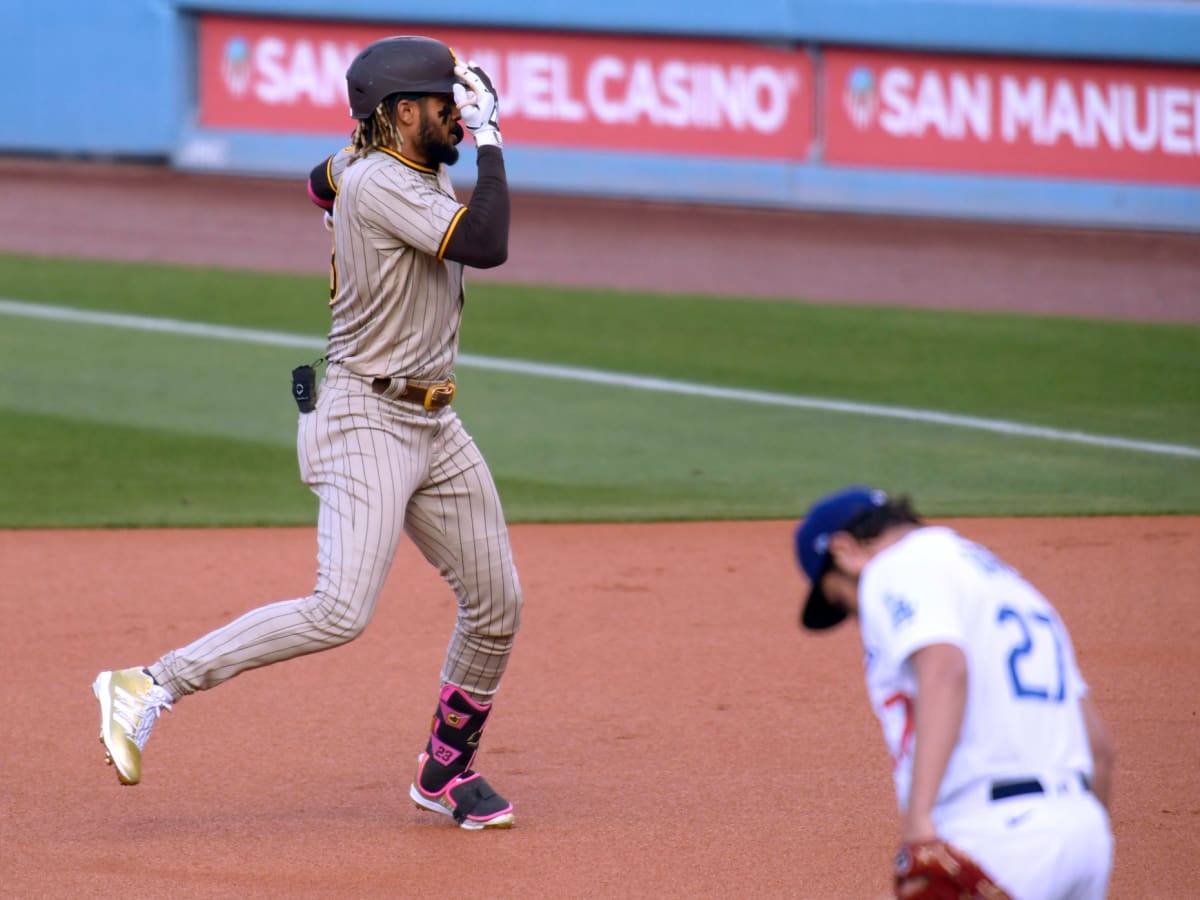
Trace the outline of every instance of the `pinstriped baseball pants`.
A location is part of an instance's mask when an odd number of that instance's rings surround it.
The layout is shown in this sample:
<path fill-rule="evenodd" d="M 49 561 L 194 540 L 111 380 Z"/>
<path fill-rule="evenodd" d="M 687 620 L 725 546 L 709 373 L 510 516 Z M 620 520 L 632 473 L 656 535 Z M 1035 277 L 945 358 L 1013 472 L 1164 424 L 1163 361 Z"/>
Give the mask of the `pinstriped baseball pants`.
<path fill-rule="evenodd" d="M 241 672 L 340 645 L 359 636 L 370 620 L 404 531 L 449 584 L 457 599 L 458 613 L 441 674 L 442 681 L 457 684 L 480 702 L 490 702 L 498 687 L 519 627 L 522 597 L 499 497 L 487 464 L 451 407 L 436 411 L 374 395 L 366 381 L 332 364 L 320 388 L 316 410 L 300 416 L 298 450 L 302 480 L 319 496 L 317 584 L 311 596 L 265 605 L 164 656 L 148 670 L 175 697 L 214 687 Z"/>

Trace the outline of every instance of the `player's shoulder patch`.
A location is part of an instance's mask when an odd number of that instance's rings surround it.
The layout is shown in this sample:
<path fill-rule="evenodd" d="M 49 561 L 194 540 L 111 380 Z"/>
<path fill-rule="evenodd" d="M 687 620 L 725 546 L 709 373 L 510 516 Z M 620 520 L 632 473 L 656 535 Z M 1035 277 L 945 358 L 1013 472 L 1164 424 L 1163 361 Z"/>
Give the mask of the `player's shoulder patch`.
<path fill-rule="evenodd" d="M 913 605 L 902 593 L 889 590 L 883 593 L 883 603 L 889 614 L 893 630 L 898 630 L 910 622 L 915 615 Z"/>

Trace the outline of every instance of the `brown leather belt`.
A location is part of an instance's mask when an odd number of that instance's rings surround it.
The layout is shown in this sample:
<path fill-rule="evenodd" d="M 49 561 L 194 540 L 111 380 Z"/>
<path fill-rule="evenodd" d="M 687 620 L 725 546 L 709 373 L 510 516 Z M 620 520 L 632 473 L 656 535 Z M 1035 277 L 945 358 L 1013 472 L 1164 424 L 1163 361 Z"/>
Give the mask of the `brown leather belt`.
<path fill-rule="evenodd" d="M 417 404 L 429 410 L 441 409 L 451 404 L 456 391 L 455 384 L 449 381 L 426 385 L 408 383 L 396 399 Z M 371 390 L 378 395 L 385 395 L 392 383 L 392 378 L 378 377 L 371 381 Z"/>

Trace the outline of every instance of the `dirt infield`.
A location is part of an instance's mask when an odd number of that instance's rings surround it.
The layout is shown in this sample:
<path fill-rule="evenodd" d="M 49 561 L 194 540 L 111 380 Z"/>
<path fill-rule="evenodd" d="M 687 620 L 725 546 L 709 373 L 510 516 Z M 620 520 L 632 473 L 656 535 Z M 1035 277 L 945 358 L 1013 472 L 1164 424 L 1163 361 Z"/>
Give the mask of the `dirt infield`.
<path fill-rule="evenodd" d="M 3 865 L 6 897 L 390 897 L 465 895 L 482 882 L 489 897 L 734 897 L 871 898 L 882 894 L 895 826 L 886 755 L 864 692 L 854 630 L 809 637 L 794 627 L 801 585 L 789 559 L 790 522 L 755 523 L 517 527 L 513 541 L 528 598 L 527 619 L 480 758 L 481 768 L 515 802 L 519 824 L 509 833 L 469 834 L 414 808 L 405 795 L 413 759 L 422 745 L 455 604 L 449 591 L 407 541 L 366 635 L 346 647 L 247 674 L 213 692 L 186 698 L 160 722 L 148 748 L 144 782 L 124 789 L 103 763 L 89 683 L 99 668 L 145 662 L 258 603 L 308 592 L 316 560 L 313 530 L 28 532 L 5 534 L 0 551 L 7 587 L 0 600 L 6 621 L 21 623 L 6 639 Z M 1099 704 L 1111 718 L 1120 751 L 1114 819 L 1118 850 L 1112 897 L 1185 897 L 1193 888 L 1200 807 L 1196 762 L 1200 624 L 1189 608 L 1200 580 L 1200 518 L 951 522 L 1015 561 L 1059 603 Z"/>
<path fill-rule="evenodd" d="M 850 629 L 816 638 L 794 627 L 801 585 L 790 556 L 791 522 L 519 527 L 513 540 L 527 600 L 525 625 L 479 761 L 485 773 L 516 805 L 518 827 L 507 833 L 467 834 L 414 809 L 404 793 L 430 716 L 454 604 L 449 591 L 406 541 L 367 634 L 347 647 L 247 674 L 210 693 L 184 699 L 159 725 L 148 750 L 144 784 L 123 789 L 103 763 L 89 683 L 98 669 L 144 663 L 261 602 L 308 593 L 315 568 L 314 529 L 0 532 L 0 612 L 17 625 L 4 635 L 6 764 L 0 778 L 0 873 L 6 897 L 397 897 L 478 893 L 490 897 L 722 897 L 869 898 L 883 894 L 896 825 L 886 754 L 863 690 L 857 635 Z M 493 278 L 695 292 L 1200 321 L 1200 236 L 1101 233 L 799 215 L 522 196 L 516 200 L 512 261 Z M 951 523 L 1016 564 L 1057 603 L 1119 748 L 1113 823 L 1118 843 L 1112 898 L 1191 896 L 1199 832 L 1200 622 L 1192 608 L 1200 588 L 1200 517 L 1110 519 L 968 520 Z M 300 188 L 279 181 L 201 177 L 141 167 L 0 160 L 0 189 L 23 217 L 0 224 L 0 250 L 320 272 L 328 245 Z M 659 228 L 649 236 L 632 232 L 630 222 Z"/>

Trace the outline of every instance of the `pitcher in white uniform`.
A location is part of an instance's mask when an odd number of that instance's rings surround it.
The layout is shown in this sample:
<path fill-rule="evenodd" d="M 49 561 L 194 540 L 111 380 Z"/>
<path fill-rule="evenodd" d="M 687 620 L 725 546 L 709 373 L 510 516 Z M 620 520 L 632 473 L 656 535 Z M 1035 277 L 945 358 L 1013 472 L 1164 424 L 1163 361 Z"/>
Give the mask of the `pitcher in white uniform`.
<path fill-rule="evenodd" d="M 812 587 L 801 616 L 804 627 L 821 631 L 856 616 L 861 630 L 867 690 L 894 762 L 894 781 L 901 818 L 901 846 L 940 839 L 974 858 L 997 885 L 1017 900 L 1088 900 L 1105 897 L 1112 864 L 1113 842 L 1107 809 L 1111 795 L 1113 748 L 1108 730 L 1090 697 L 1065 626 L 1051 604 L 1012 567 L 949 528 L 924 525 L 907 498 L 890 498 L 882 491 L 853 486 L 824 497 L 811 507 L 795 532 L 795 553 Z"/>

